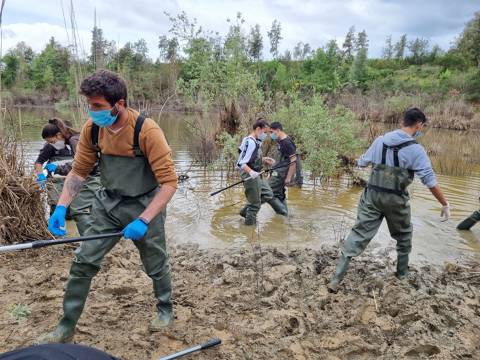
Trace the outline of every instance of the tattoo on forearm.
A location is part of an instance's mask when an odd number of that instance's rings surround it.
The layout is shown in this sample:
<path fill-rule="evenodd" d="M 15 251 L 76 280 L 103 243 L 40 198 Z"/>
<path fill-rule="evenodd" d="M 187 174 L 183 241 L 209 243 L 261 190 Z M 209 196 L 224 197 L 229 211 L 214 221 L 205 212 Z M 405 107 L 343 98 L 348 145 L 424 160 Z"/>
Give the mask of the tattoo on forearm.
<path fill-rule="evenodd" d="M 65 187 L 69 194 L 72 198 L 76 196 L 76 195 L 80 190 L 84 181 L 84 180 L 75 176 L 74 176 L 67 178 L 67 179 L 65 183 Z"/>

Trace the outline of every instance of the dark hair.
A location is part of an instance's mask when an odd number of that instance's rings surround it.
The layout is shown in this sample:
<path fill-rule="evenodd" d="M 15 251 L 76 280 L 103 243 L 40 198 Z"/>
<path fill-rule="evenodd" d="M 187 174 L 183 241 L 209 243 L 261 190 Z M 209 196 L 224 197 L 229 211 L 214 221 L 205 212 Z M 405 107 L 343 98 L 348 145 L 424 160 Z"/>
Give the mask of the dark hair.
<path fill-rule="evenodd" d="M 404 114 L 403 121 L 403 125 L 407 127 L 410 127 L 415 125 L 419 122 L 423 124 L 427 121 L 425 114 L 418 108 L 414 107 L 406 110 Z"/>
<path fill-rule="evenodd" d="M 263 129 L 270 126 L 269 125 L 268 122 L 264 119 L 259 117 L 253 125 L 253 130 L 255 130 L 260 127 L 262 129 Z"/>
<path fill-rule="evenodd" d="M 123 99 L 127 103 L 127 89 L 126 82 L 116 73 L 105 70 L 99 70 L 83 80 L 80 86 L 80 94 L 90 97 L 91 96 L 103 96 L 109 103 L 112 106 L 120 100 Z"/>
<path fill-rule="evenodd" d="M 283 127 L 281 123 L 279 122 L 273 122 L 270 124 L 270 128 L 274 130 L 279 130 L 283 131 Z"/>
<path fill-rule="evenodd" d="M 71 123 L 69 121 L 65 121 L 65 122 L 60 119 L 56 118 L 48 119 L 48 123 L 43 127 L 42 132 L 42 138 L 44 139 L 56 136 L 59 132 L 64 137 L 67 142 L 70 138 L 70 137 L 74 135 L 79 134 L 79 132 L 75 130 L 71 127 Z"/>

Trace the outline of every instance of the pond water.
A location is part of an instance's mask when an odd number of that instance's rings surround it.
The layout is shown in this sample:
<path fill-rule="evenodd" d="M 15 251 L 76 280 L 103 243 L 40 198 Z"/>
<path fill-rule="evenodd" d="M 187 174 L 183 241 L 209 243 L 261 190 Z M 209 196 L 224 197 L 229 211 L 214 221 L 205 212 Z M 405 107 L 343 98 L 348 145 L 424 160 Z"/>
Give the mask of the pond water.
<path fill-rule="evenodd" d="M 276 215 L 268 205 L 264 205 L 259 214 L 257 227 L 246 227 L 238 213 L 244 203 L 243 186 L 238 186 L 213 197 L 208 194 L 239 179 L 226 177 L 224 173 L 192 165 L 191 137 L 185 127 L 185 120 L 189 115 L 178 113 L 151 113 L 164 131 L 172 149 L 178 174 L 188 174 L 189 180 L 180 184 L 177 193 L 168 208 L 167 231 L 169 241 L 177 243 L 188 242 L 198 243 L 202 247 L 250 246 L 252 240 L 259 240 L 262 244 L 285 246 L 290 248 L 301 247 L 317 248 L 325 244 L 335 243 L 347 234 L 356 217 L 356 208 L 362 189 L 349 186 L 349 180 L 345 178 L 333 181 L 327 186 L 315 186 L 306 176 L 306 182 L 302 189 L 294 188 L 288 190 L 288 205 L 290 214 L 287 218 Z M 410 188 L 414 229 L 412 260 L 417 263 L 426 262 L 440 264 L 446 261 L 462 260 L 473 257 L 480 260 L 480 226 L 474 227 L 473 231 L 461 232 L 456 230 L 456 225 L 473 211 L 479 209 L 480 171 L 478 153 L 478 134 L 473 132 L 456 132 L 430 128 L 421 141 L 432 155 L 432 160 L 436 168 L 454 166 L 460 163 L 470 167 L 468 175 L 456 176 L 438 175 L 438 180 L 452 207 L 452 218 L 446 222 L 440 222 L 440 206 L 426 188 L 417 179 Z M 41 128 L 48 118 L 54 115 L 54 111 L 46 109 L 22 110 L 22 132 L 25 153 L 32 164 L 43 143 L 40 136 Z M 370 246 L 384 256 L 394 256 L 395 241 L 391 239 L 385 222 Z M 449 158 L 450 164 L 442 164 L 442 157 Z"/>

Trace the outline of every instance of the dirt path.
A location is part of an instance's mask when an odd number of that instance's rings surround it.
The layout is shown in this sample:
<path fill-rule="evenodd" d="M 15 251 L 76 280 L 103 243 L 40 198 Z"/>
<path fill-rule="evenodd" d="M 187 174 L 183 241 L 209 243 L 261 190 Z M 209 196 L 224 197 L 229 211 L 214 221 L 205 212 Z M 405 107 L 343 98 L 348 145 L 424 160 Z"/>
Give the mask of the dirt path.
<path fill-rule="evenodd" d="M 245 249 L 227 250 L 198 250 L 194 245 L 171 248 L 171 261 L 173 269 L 176 321 L 174 327 L 162 333 L 150 334 L 146 328 L 155 311 L 150 281 L 142 271 L 139 258 L 132 244 L 124 241 L 108 256 L 100 273 L 96 278 L 84 313 L 80 321 L 75 341 L 104 350 L 123 359 L 157 359 L 161 356 L 218 336 L 223 340 L 223 345 L 196 355 L 191 359 L 372 359 L 422 358 L 441 359 L 480 358 L 480 263 L 461 267 L 449 263 L 443 270 L 430 267 L 414 268 L 408 281 L 401 283 L 392 277 L 393 264 L 361 257 L 354 261 L 341 292 L 329 295 L 324 284 L 333 271 L 337 251 L 331 248 L 318 251 L 308 250 L 287 250 L 254 246 Z M 60 313 L 63 289 L 72 255 L 72 248 L 58 248 L 0 256 L 0 350 L 5 351 L 30 344 L 43 331 L 53 328 Z M 24 320 L 15 320 L 12 309 L 17 305 L 16 317 Z"/>

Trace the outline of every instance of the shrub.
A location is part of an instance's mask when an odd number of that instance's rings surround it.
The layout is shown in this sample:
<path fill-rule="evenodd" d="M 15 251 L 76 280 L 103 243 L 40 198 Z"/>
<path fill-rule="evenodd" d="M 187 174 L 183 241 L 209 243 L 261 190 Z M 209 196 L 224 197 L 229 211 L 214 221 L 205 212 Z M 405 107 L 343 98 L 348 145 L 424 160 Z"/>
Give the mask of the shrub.
<path fill-rule="evenodd" d="M 480 70 L 477 71 L 477 72 L 471 75 L 467 81 L 466 86 L 466 99 L 471 102 L 476 102 L 476 103 L 480 102 Z"/>
<path fill-rule="evenodd" d="M 285 129 L 297 143 L 297 148 L 301 149 L 304 153 L 305 168 L 310 170 L 312 178 L 327 178 L 336 175 L 341 165 L 341 159 L 354 156 L 362 143 L 357 137 L 357 123 L 352 112 L 342 107 L 330 109 L 326 106 L 322 97 L 316 96 L 306 103 L 298 99 L 294 100 L 288 107 L 282 107 L 273 117 L 282 123 Z"/>

